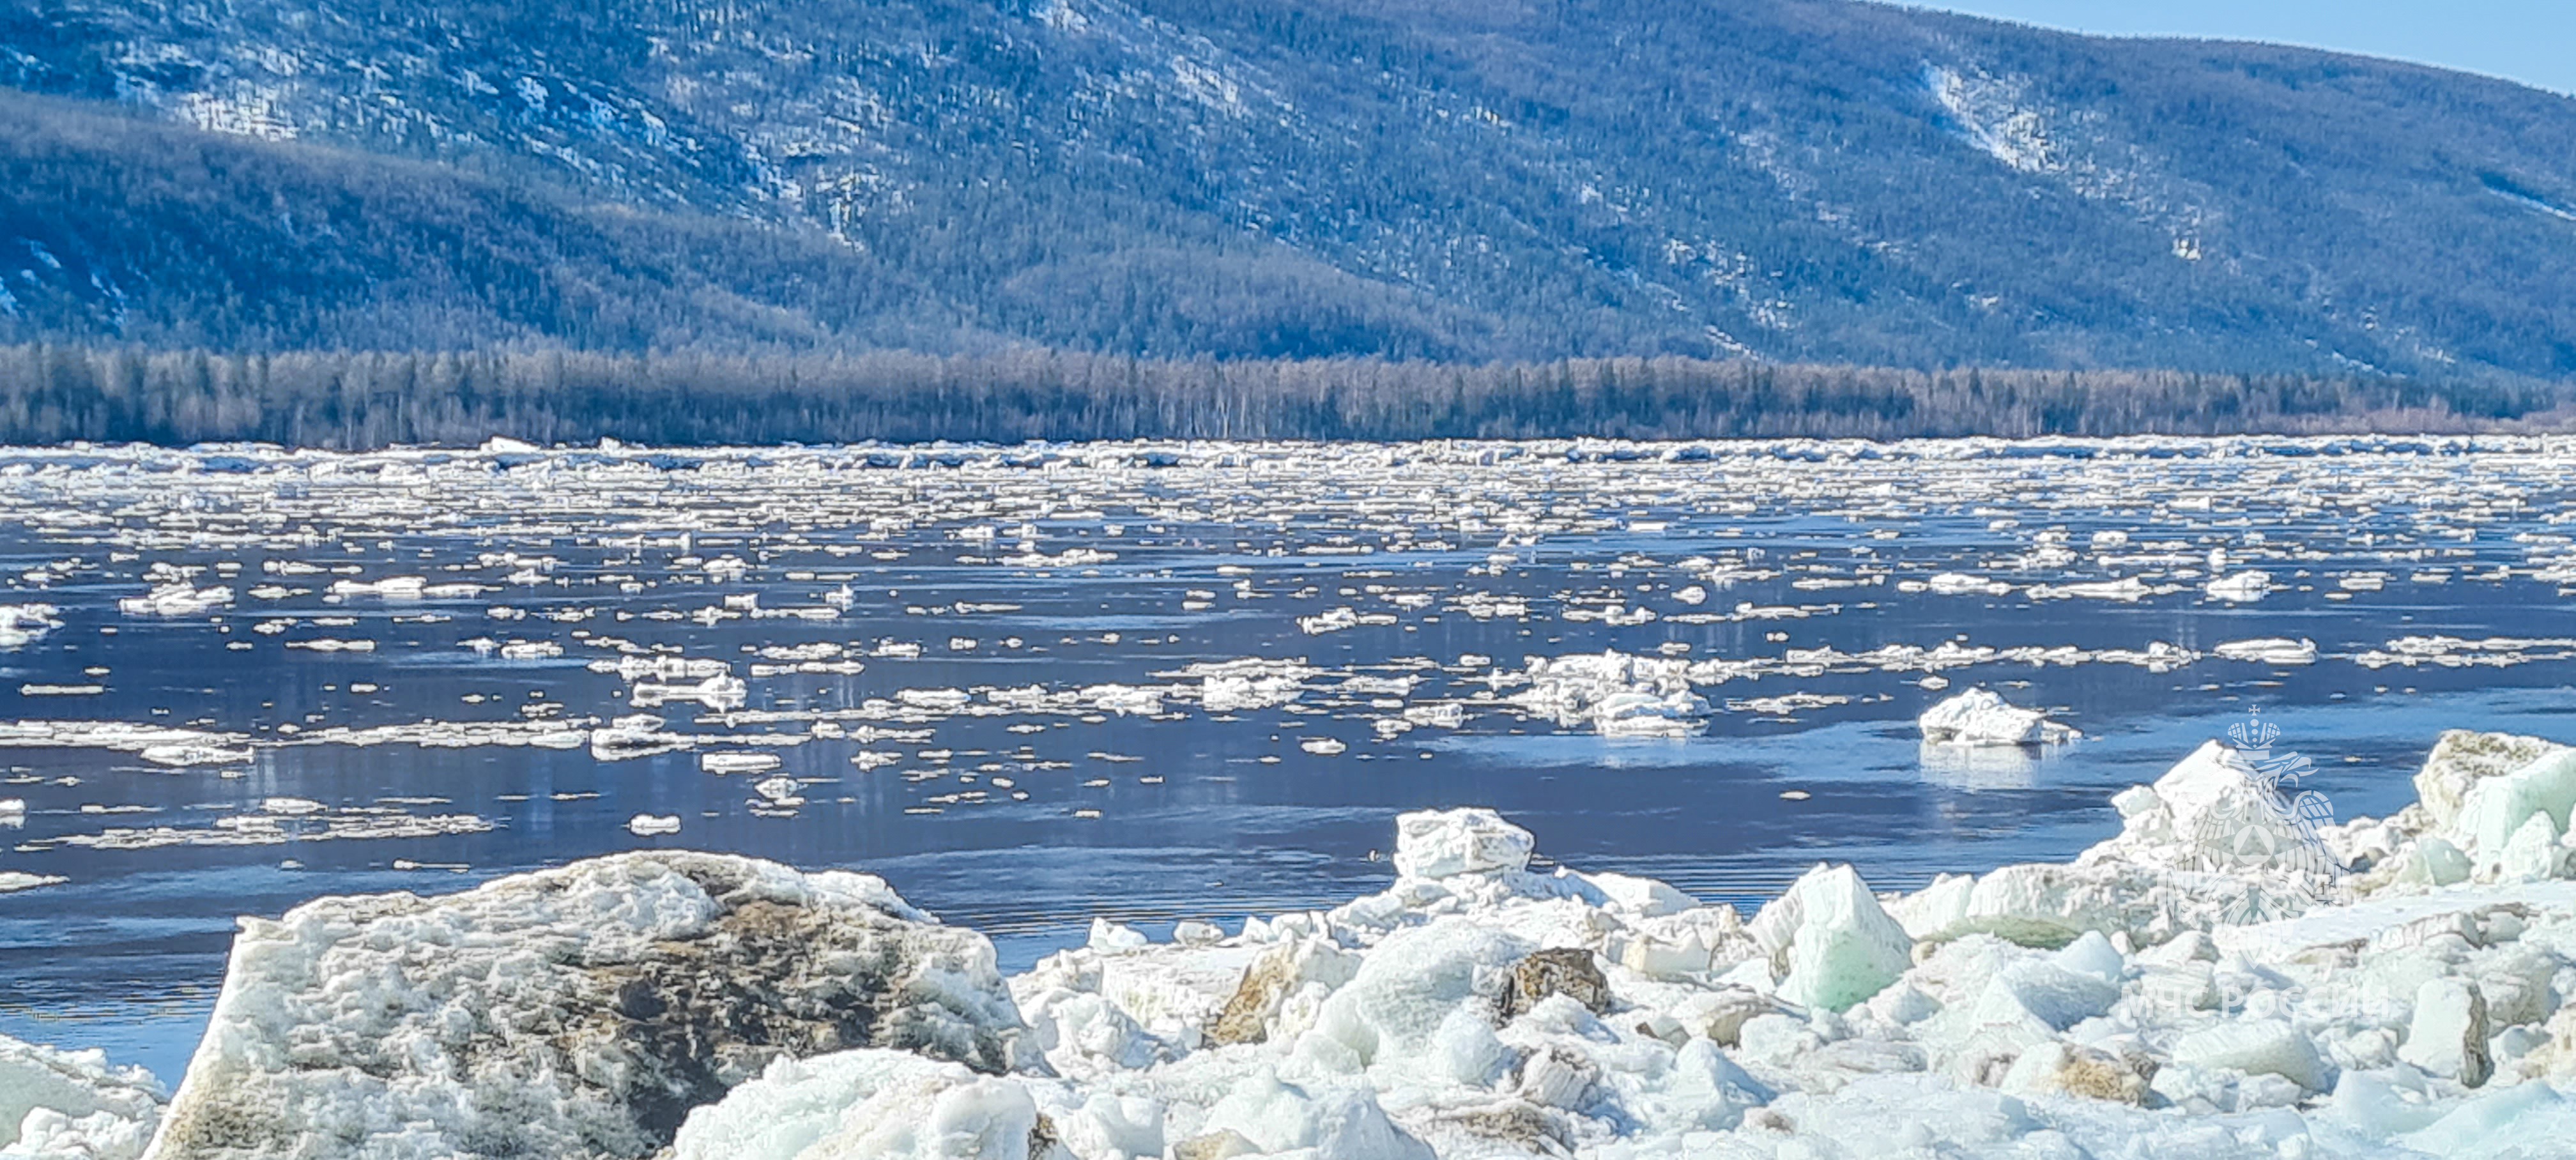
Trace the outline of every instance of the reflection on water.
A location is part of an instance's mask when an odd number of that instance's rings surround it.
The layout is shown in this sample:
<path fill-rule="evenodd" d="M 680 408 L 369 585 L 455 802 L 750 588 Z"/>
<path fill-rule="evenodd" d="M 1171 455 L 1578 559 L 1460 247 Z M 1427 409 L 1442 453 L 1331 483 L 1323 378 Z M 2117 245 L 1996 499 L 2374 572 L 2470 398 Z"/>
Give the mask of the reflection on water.
<path fill-rule="evenodd" d="M 1946 789 L 1969 792 L 2030 789 L 2035 782 L 2041 758 L 2034 746 L 1968 746 L 1955 744 L 1924 742 L 1918 746 L 1918 759 L 1926 782 Z"/>

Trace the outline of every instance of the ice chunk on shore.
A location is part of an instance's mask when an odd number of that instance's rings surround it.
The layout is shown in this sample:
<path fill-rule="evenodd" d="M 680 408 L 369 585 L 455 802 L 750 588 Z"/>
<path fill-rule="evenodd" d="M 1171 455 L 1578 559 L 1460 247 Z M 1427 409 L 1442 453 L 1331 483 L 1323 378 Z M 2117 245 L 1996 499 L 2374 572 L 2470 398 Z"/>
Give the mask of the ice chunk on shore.
<path fill-rule="evenodd" d="M 1037 1160 L 1031 1141 L 1038 1136 L 1038 1109 L 1027 1088 L 1017 1080 L 981 1076 L 963 1066 L 897 1051 L 862 1049 L 801 1060 L 781 1057 L 719 1102 L 691 1111 L 674 1139 L 670 1160 Z"/>
<path fill-rule="evenodd" d="M 1748 928 L 1754 939 L 1772 955 L 1774 969 L 1783 976 L 1777 992 L 1783 1000 L 1840 1012 L 1875 995 L 1904 974 L 1911 963 L 1913 941 L 1902 926 L 1885 911 L 1852 866 L 1819 866 L 1801 878 L 1786 894 L 1762 908 Z"/>
<path fill-rule="evenodd" d="M 2228 1069 L 2251 1075 L 2278 1075 L 2298 1085 L 2303 1091 L 2318 1092 L 2327 1089 L 2328 1069 L 2309 1037 L 2287 1021 L 2278 1019 L 2241 1019 L 2212 1026 L 2181 1036 L 2173 1046 L 2173 1060 L 2179 1065 L 2203 1069 Z"/>
<path fill-rule="evenodd" d="M 282 921 L 244 919 L 216 1009 L 154 1149 L 155 1158 L 506 1154 L 560 1156 L 648 1154 L 669 1142 L 688 1109 L 711 1103 L 774 1060 L 866 1045 L 899 1048 L 997 1073 L 1034 1061 L 985 937 L 934 923 L 874 877 L 842 872 L 805 874 L 759 860 L 682 851 L 611 856 L 491 882 L 457 896 L 326 898 L 290 910 Z"/>
<path fill-rule="evenodd" d="M 2168 869 L 2195 869 L 2206 864 L 2215 847 L 2234 842 L 2246 826 L 2277 826 L 2270 804 L 2231 748 L 2216 740 L 2206 742 L 2149 786 L 2132 788 L 2115 797 L 2114 804 L 2123 816 L 2123 833 L 2087 851 L 2081 862 L 2097 864 L 2111 859 Z"/>
<path fill-rule="evenodd" d="M 99 1050 L 62 1051 L 0 1035 L 0 1157 L 58 1157 L 67 1160 L 129 1160 L 142 1154 L 161 1115 L 168 1096 L 160 1083 L 139 1067 L 110 1067 Z"/>
<path fill-rule="evenodd" d="M 2518 831 L 2536 818 L 2546 825 L 2548 842 L 2553 845 L 2576 803 L 2576 751 L 2561 751 L 2540 757 L 2507 774 L 2480 779 L 2461 798 L 2458 815 L 2446 832 L 2466 852 L 2481 862 L 2501 859 Z"/>
<path fill-rule="evenodd" d="M 1964 746 L 2010 746 L 2063 743 L 2080 735 L 2072 728 L 2049 721 L 2043 712 L 2011 706 L 1998 694 L 1985 688 L 1973 688 L 1936 704 L 1919 718 L 1918 724 L 1927 742 Z"/>
<path fill-rule="evenodd" d="M 1320 1160 L 1432 1160 L 1433 1152 L 1427 1145 L 1395 1126 L 1369 1089 L 1353 1087 L 1303 1087 L 1283 1082 L 1274 1073 L 1264 1073 L 1239 1084 L 1210 1110 L 1201 1138 L 1230 1134 L 1254 1145 L 1254 1154 L 1218 1150 L 1215 1155 L 1293 1155 Z"/>
<path fill-rule="evenodd" d="M 2448 977 L 2426 980 L 2415 994 L 2413 1016 L 2399 1058 L 2431 1074 L 2456 1079 L 2467 1088 L 2484 1085 L 2493 1069 L 2489 1053 L 2489 1005 L 2476 983 Z"/>

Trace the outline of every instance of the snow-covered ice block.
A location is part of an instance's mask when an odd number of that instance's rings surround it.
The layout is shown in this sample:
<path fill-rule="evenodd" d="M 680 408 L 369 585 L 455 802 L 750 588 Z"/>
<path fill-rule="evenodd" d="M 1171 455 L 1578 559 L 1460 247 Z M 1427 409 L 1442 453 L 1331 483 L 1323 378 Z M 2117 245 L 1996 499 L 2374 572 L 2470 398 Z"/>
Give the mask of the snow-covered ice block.
<path fill-rule="evenodd" d="M 1985 688 L 1973 688 L 1935 704 L 1917 720 L 1927 742 L 1965 746 L 2010 746 L 2057 743 L 2077 737 L 2075 730 L 2049 721 L 2040 711 L 2012 706 L 1998 694 Z"/>
<path fill-rule="evenodd" d="M 84 1160 L 130 1160 L 144 1152 L 168 1096 L 160 1083 L 140 1068 L 110 1066 L 98 1050 L 62 1051 L 0 1035 L 0 1157 L 57 1157 Z"/>
<path fill-rule="evenodd" d="M 2416 992 L 2413 1014 L 2400 1058 L 2432 1074 L 2459 1080 L 2465 1086 L 2476 1087 L 2484 1084 L 2493 1069 L 2488 1052 L 2489 1022 L 2487 1002 L 2476 984 L 2453 978 L 2427 979 Z"/>
<path fill-rule="evenodd" d="M 755 859 L 686 852 L 639 852 L 496 880 L 464 893 L 430 900 L 406 894 L 316 900 L 277 922 L 245 918 L 212 1019 L 153 1150 L 157 1160 L 290 1155 L 318 1158 L 499 1153 L 572 1157 L 644 1155 L 669 1142 L 688 1109 L 710 1103 L 775 1060 L 864 1046 L 897 1047 L 999 1073 L 1035 1060 L 986 938 L 937 924 L 874 877 L 843 872 L 806 874 Z"/>
<path fill-rule="evenodd" d="M 2227 1069 L 2251 1075 L 2278 1075 L 2313 1093 L 2327 1089 L 2327 1068 L 2309 1037 L 2286 1021 L 2278 1019 L 2235 1019 L 2186 1034 L 2175 1041 L 2171 1054 L 2175 1063 L 2204 1070 Z"/>
<path fill-rule="evenodd" d="M 2203 590 L 2212 598 L 2229 601 L 2249 601 L 2261 599 L 2272 589 L 2272 578 L 2269 573 L 2258 570 L 2246 570 L 2208 581 Z"/>
<path fill-rule="evenodd" d="M 2552 1155 L 2576 1139 L 2576 1102 L 2546 1083 L 2526 1083 L 2496 1091 L 2460 1105 L 2429 1126 L 2398 1138 L 2398 1142 L 2420 1153 L 2446 1157 L 2491 1157 L 2501 1160 L 2519 1155 Z"/>
<path fill-rule="evenodd" d="M 1255 1144 L 1263 1155 L 1290 1153 L 1309 1160 L 1432 1160 L 1432 1149 L 1391 1122 L 1370 1089 L 1356 1086 L 1308 1087 L 1283 1082 L 1274 1074 L 1264 1072 L 1238 1085 L 1210 1109 L 1203 1130 L 1209 1134 L 1232 1132 Z"/>
<path fill-rule="evenodd" d="M 2576 751 L 2563 750 L 2543 755 L 2507 774 L 2479 779 L 2462 796 L 2458 817 L 2448 829 L 2453 841 L 2474 859 L 2484 861 L 2499 860 L 2518 829 L 2537 816 L 2548 820 L 2551 841 L 2555 841 L 2576 804 Z"/>
<path fill-rule="evenodd" d="M 1420 811 L 1399 815 L 1397 844 L 1393 860 L 1397 873 L 1402 877 L 1436 879 L 1465 874 L 1485 874 L 1525 870 L 1535 842 L 1530 832 L 1503 820 L 1493 809 L 1464 808 L 1445 811 Z"/>
<path fill-rule="evenodd" d="M 2085 1019 L 2104 1014 L 2119 1000 L 2121 989 L 2117 982 L 2089 972 L 2071 969 L 2053 961 L 2027 961 L 2014 964 L 1989 981 L 1989 996 L 1998 1001 L 2006 999 L 2015 1007 L 2060 1032 Z"/>
<path fill-rule="evenodd" d="M 2302 665 L 2314 663 L 2319 653 L 2313 639 L 2256 638 L 2219 643 L 2212 648 L 2211 653 L 2219 658 L 2275 665 Z"/>
<path fill-rule="evenodd" d="M 1911 964 L 1913 941 L 1899 922 L 1887 914 L 1852 866 L 1818 866 L 1758 913 L 1748 929 L 1756 941 L 1771 953 L 1775 967 L 1782 970 L 1779 996 L 1791 1003 L 1840 1011 L 1872 997 L 1903 974 Z"/>
<path fill-rule="evenodd" d="M 2444 829 L 2455 823 L 2471 789 L 2486 779 L 2503 776 L 2527 767 L 2545 756 L 2566 751 L 2566 747 L 2543 739 L 2510 734 L 2453 730 L 2443 733 L 2414 779 L 2419 805 L 2434 829 Z"/>
<path fill-rule="evenodd" d="M 979 1075 L 963 1066 L 896 1051 L 863 1048 L 804 1060 L 776 1059 L 758 1077 L 735 1088 L 722 1101 L 690 1112 L 673 1143 L 670 1160 L 1040 1160 L 1031 1143 L 1039 1136 L 1039 1108 L 1029 1088 L 1019 1080 Z"/>
<path fill-rule="evenodd" d="M 1368 952 L 1354 976 L 1325 1000 L 1311 1035 L 1334 1041 L 1362 1066 L 1380 1066 L 1400 1072 L 1436 1066 L 1436 1034 L 1450 1011 L 1470 1002 L 1489 1004 L 1493 1001 L 1476 990 L 1479 978 L 1500 978 L 1499 972 L 1534 949 L 1526 941 L 1464 917 L 1451 917 L 1391 934 Z"/>

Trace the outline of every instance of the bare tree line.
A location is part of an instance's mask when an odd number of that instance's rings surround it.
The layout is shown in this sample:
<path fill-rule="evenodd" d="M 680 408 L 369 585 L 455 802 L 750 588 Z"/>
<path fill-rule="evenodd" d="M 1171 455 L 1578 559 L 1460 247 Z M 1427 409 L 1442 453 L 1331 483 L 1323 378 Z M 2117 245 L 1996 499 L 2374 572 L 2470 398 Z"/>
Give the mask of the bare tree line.
<path fill-rule="evenodd" d="M 29 344 L 0 347 L 0 439 L 12 443 L 257 441 L 336 448 L 474 443 L 496 434 L 546 442 L 728 443 L 1161 438 L 1402 439 L 1590 436 L 1642 438 L 2003 436 L 2527 430 L 2567 425 L 2563 391 L 2545 387 L 2282 375 L 2221 375 L 2159 371 L 1918 370 L 1662 358 L 1621 358 L 1483 365 L 1365 360 L 1163 361 L 1032 349 L 963 357 L 888 351 L 843 355 L 607 354 L 552 350 L 242 354 Z"/>

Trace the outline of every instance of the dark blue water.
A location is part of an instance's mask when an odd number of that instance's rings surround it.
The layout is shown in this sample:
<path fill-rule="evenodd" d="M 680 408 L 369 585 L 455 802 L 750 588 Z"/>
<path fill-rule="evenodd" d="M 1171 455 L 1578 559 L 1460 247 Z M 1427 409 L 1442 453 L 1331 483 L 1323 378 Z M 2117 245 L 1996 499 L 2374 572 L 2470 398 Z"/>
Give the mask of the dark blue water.
<path fill-rule="evenodd" d="M 2508 666 L 2367 667 L 2354 659 L 2406 636 L 2576 638 L 2553 567 L 2571 454 L 2542 441 L 2392 446 L 2268 441 L 2149 445 L 1924 445 L 1902 450 L 1720 448 L 1706 461 L 1568 462 L 1566 447 L 1178 448 L 1181 468 L 1136 469 L 1134 448 L 1058 448 L 1053 466 L 871 469 L 866 452 L 784 449 L 745 454 L 252 455 L 256 472 L 206 474 L 183 452 L 0 455 L 0 602 L 54 604 L 61 625 L 0 656 L 0 719 L 187 726 L 246 739 L 249 759 L 173 769 L 99 746 L 0 748 L 10 796 L 28 803 L 0 866 L 71 881 L 0 897 L 0 1030 L 179 1073 L 217 988 L 236 914 L 272 915 L 324 893 L 458 890 L 497 875 L 647 845 L 707 848 L 880 874 L 915 903 L 993 935 L 1010 969 L 1079 938 L 1094 915 L 1151 925 L 1331 906 L 1384 883 L 1394 813 L 1427 806 L 1490 804 L 1534 830 L 1549 860 L 1660 877 L 1705 899 L 1752 907 L 1816 860 L 1854 861 L 1879 889 L 1913 888 L 1938 873 L 2068 856 L 2117 830 L 2107 801 L 2260 707 L 2345 818 L 2402 807 L 2416 762 L 2446 727 L 2566 735 L 2568 661 L 2543 642 Z M 1848 700 L 1783 716 L 1723 709 L 1686 739 L 1607 739 L 1502 704 L 1525 657 L 1686 647 L 1689 660 L 1777 658 L 1826 645 L 1853 654 L 1890 644 L 2195 649 L 2265 635 L 2313 639 L 2321 659 L 2287 668 L 2211 657 L 2162 674 L 2126 664 L 1989 664 L 1946 670 L 1947 691 L 1866 664 L 1702 686 L 1712 703 L 1804 693 Z M 334 727 L 611 718 L 635 711 L 601 639 L 725 664 L 748 685 L 741 713 L 665 705 L 668 728 L 701 736 L 698 748 L 611 762 L 583 749 L 306 743 Z M 1186 665 L 1258 657 L 1311 669 L 1291 705 L 1213 713 L 1175 693 L 1156 714 L 998 707 L 988 690 L 1177 684 Z M 1929 704 L 1976 683 L 2052 712 L 2087 739 L 2044 751 L 1926 752 L 1911 722 Z M 169 617 L 120 612 L 158 564 L 236 589 L 231 606 Z M 788 817 L 755 807 L 763 777 L 702 772 L 705 750 L 774 752 L 806 801 Z M 330 582 L 410 575 L 492 588 L 460 599 L 331 598 Z M 317 802 L 323 820 L 282 818 L 279 843 L 207 844 L 276 797 Z M 758 648 L 835 644 L 862 672 L 754 674 Z M 2132 602 L 2033 598 L 2027 587 L 2122 576 L 2181 589 Z M 2204 596 L 2211 547 L 2283 586 L 2250 605 Z M 324 825 L 440 817 L 474 819 L 475 833 L 319 840 Z M 685 618 L 747 595 L 765 609 L 820 608 L 847 586 L 836 618 Z M 2013 583 L 2009 596 L 1943 596 L 1902 586 L 1953 570 Z M 1379 720 L 1457 700 L 1465 722 L 1381 736 Z M 1344 606 L 1393 621 L 1310 636 L 1296 622 Z M 900 691 L 971 691 L 976 712 L 897 708 Z M 1566 616 L 1616 598 L 1659 619 L 1620 627 Z M 506 661 L 470 643 L 553 642 L 562 657 Z M 173 844 L 103 849 L 99 834 L 169 826 Z M 679 835 L 640 839 L 625 828 L 636 813 L 679 815 Z M 1419 677 L 1403 697 L 1340 688 L 1347 677 Z M 1811 607 L 1805 618 L 1719 620 L 1740 604 Z M 1468 596 L 1521 598 L 1528 616 L 1473 617 Z M 372 653 L 288 648 L 321 639 L 375 642 Z M 96 695 L 22 695 L 25 685 L 103 685 Z M 2072 559 L 2029 559 L 2055 527 Z M 270 561 L 348 571 L 276 575 Z"/>

